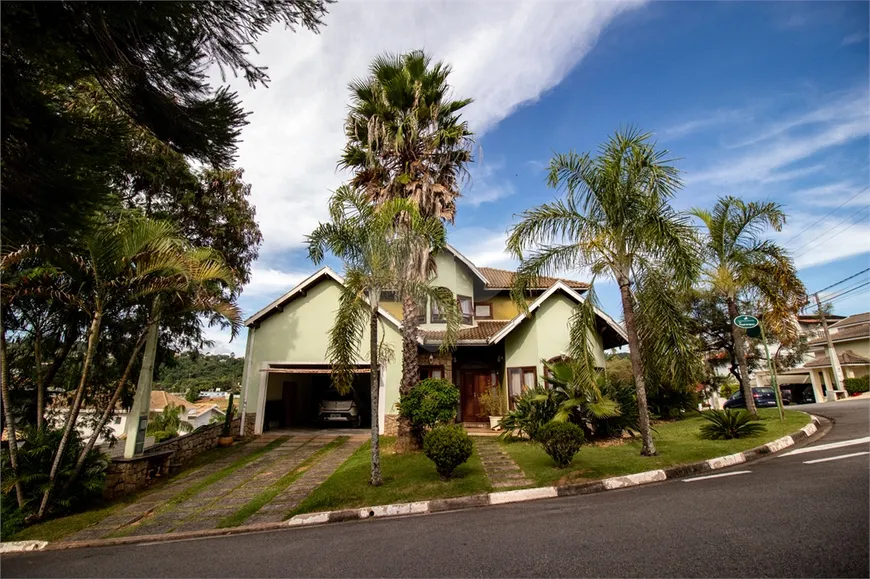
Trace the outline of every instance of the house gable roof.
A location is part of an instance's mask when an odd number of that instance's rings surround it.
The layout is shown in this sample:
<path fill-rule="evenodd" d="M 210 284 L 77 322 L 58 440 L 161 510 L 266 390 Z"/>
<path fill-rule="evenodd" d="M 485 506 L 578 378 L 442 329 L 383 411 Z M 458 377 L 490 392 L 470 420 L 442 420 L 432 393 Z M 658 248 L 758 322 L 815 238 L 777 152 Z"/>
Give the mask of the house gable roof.
<path fill-rule="evenodd" d="M 561 291 L 579 303 L 585 300 L 582 296 L 562 281 L 559 280 L 546 291 L 537 298 L 528 308 L 528 314 L 522 312 L 512 320 L 490 340 L 490 343 L 496 343 L 505 337 L 518 326 L 533 312 L 538 308 L 557 291 Z M 627 335 L 624 329 L 609 316 L 595 307 L 595 312 L 598 317 L 604 321 L 606 325 L 612 329 L 623 342 L 623 346 L 627 341 Z"/>
<path fill-rule="evenodd" d="M 841 365 L 870 365 L 870 359 L 857 354 L 851 350 L 847 350 L 837 356 Z M 831 361 L 829 356 L 819 356 L 803 365 L 806 368 L 831 367 Z"/>
<path fill-rule="evenodd" d="M 450 253 L 459 260 L 479 279 L 485 284 L 489 283 L 487 277 L 482 273 L 481 269 L 476 266 L 466 257 L 451 245 L 449 244 L 445 244 L 445 250 Z"/>
<path fill-rule="evenodd" d="M 166 391 L 158 390 L 152 390 L 150 394 L 150 410 L 153 411 L 160 412 L 170 404 L 188 409 L 192 408 L 194 405 L 186 400 Z"/>
<path fill-rule="evenodd" d="M 843 328 L 854 325 L 870 323 L 870 311 L 849 316 L 844 319 L 841 319 L 829 327 L 833 328 Z"/>
<path fill-rule="evenodd" d="M 865 339 L 870 339 L 870 322 L 859 322 L 855 324 L 840 328 L 836 332 L 832 332 L 830 336 L 833 343 Z M 827 344 L 826 337 L 819 337 L 808 342 L 808 346 L 823 346 Z"/>
<path fill-rule="evenodd" d="M 244 321 L 245 326 L 257 328 L 262 321 L 275 314 L 282 312 L 285 306 L 299 297 L 306 295 L 308 289 L 329 278 L 343 286 L 345 279 L 327 266 L 325 266 L 301 282 L 292 289 Z M 401 322 L 386 310 L 379 306 L 379 313 L 397 329 L 401 327 Z"/>
<path fill-rule="evenodd" d="M 486 277 L 488 281 L 485 285 L 487 289 L 494 289 L 505 290 L 511 288 L 516 276 L 516 272 L 508 270 L 486 267 L 481 267 L 480 270 Z M 538 279 L 538 284 L 534 287 L 528 289 L 533 289 L 540 290 L 547 289 L 557 282 L 561 282 L 574 289 L 585 290 L 589 287 L 588 283 L 580 281 L 541 276 Z"/>

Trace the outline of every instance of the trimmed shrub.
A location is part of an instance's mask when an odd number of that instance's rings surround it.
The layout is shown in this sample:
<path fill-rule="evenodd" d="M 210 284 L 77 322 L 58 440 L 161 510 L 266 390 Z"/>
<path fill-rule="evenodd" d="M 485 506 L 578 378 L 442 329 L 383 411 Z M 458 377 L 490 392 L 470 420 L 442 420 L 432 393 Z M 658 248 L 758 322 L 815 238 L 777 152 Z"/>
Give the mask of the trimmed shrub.
<path fill-rule="evenodd" d="M 537 440 L 543 447 L 545 451 L 554 461 L 559 468 L 565 468 L 570 464 L 574 456 L 579 450 L 584 440 L 583 430 L 578 425 L 568 422 L 550 422 L 539 429 L 537 433 Z"/>
<path fill-rule="evenodd" d="M 539 429 L 553 419 L 559 409 L 560 401 L 553 390 L 538 386 L 526 391 L 515 400 L 514 407 L 500 422 L 500 426 L 504 431 L 501 436 L 505 438 L 512 436 L 518 436 L 527 435 L 530 439 L 535 440 Z"/>
<path fill-rule="evenodd" d="M 420 443 L 426 431 L 438 425 L 449 424 L 455 420 L 460 399 L 459 389 L 447 380 L 443 379 L 430 378 L 422 381 L 408 393 L 402 396 L 399 405 L 399 414 L 410 421 L 414 435 Z"/>
<path fill-rule="evenodd" d="M 867 376 L 852 378 L 846 378 L 844 381 L 844 386 L 850 396 L 870 391 L 870 375 L 865 375 Z"/>
<path fill-rule="evenodd" d="M 443 479 L 449 479 L 455 469 L 469 459 L 472 453 L 472 440 L 461 425 L 442 425 L 434 428 L 425 435 L 423 445 L 424 454 L 435 463 L 436 469 Z"/>
<path fill-rule="evenodd" d="M 701 435 L 705 438 L 717 440 L 727 440 L 754 436 L 764 431 L 766 427 L 750 416 L 747 412 L 742 410 L 736 411 L 726 410 L 712 410 L 700 413 L 702 417 L 711 423 L 702 426 L 700 430 Z"/>

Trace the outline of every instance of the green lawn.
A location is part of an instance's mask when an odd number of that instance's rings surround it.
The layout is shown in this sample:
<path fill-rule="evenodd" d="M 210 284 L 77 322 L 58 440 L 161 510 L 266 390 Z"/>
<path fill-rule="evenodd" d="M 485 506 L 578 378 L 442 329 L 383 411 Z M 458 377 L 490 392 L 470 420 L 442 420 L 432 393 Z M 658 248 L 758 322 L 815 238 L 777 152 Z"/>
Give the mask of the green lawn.
<path fill-rule="evenodd" d="M 304 500 L 292 514 L 333 510 L 348 508 L 462 496 L 489 492 L 491 488 L 476 449 L 470 459 L 464 464 L 457 468 L 452 479 L 446 482 L 441 480 L 433 464 L 421 451 L 394 455 L 392 450 L 395 439 L 391 437 L 381 437 L 381 465 L 384 483 L 380 488 L 369 485 L 370 465 L 370 443 L 364 444 L 323 484 Z"/>
<path fill-rule="evenodd" d="M 757 436 L 743 439 L 715 441 L 700 438 L 699 427 L 707 422 L 699 416 L 678 421 L 655 424 L 654 438 L 658 454 L 654 457 L 643 457 L 639 455 L 641 444 L 639 440 L 608 446 L 584 446 L 575 456 L 571 465 L 565 469 L 558 469 L 539 445 L 526 441 L 503 442 L 504 447 L 526 474 L 539 485 L 548 485 L 580 482 L 668 467 L 680 464 L 695 462 L 750 449 L 795 432 L 810 422 L 807 414 L 786 410 L 784 422 L 779 421 L 777 409 L 760 409 L 759 414 L 767 428 L 765 432 Z"/>

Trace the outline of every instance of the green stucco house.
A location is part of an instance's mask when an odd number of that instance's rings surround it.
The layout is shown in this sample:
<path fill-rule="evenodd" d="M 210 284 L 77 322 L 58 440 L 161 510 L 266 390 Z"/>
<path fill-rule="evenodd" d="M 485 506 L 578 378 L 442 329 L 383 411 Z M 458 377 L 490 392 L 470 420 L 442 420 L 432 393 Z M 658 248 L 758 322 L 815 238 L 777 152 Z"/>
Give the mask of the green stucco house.
<path fill-rule="evenodd" d="M 543 277 L 527 299 L 530 314 L 520 313 L 508 294 L 515 272 L 476 266 L 450 246 L 436 256 L 437 274 L 434 283 L 448 288 L 455 294 L 465 319 L 456 347 L 449 356 L 438 352 L 445 325 L 431 306 L 420 316 L 419 357 L 421 378 L 442 377 L 452 381 L 462 392 L 458 418 L 467 424 L 488 421 L 477 402 L 480 395 L 495 385 L 510 404 L 524 389 L 535 384 L 543 372 L 542 361 L 559 358 L 567 352 L 569 336 L 568 320 L 575 305 L 582 300 L 589 285 L 578 281 Z M 312 425 L 317 413 L 318 402 L 329 387 L 329 363 L 326 356 L 328 336 L 338 306 L 342 277 L 326 266 L 245 321 L 248 330 L 241 406 L 245 430 L 254 432 Z M 392 347 L 395 357 L 381 367 L 378 416 L 381 433 L 394 434 L 396 427 L 396 411 L 401 373 L 401 304 L 396 296 L 387 294 L 381 308 L 381 338 Z M 595 355 L 603 368 L 605 350 L 627 344 L 624 329 L 604 312 L 598 312 Z M 357 384 L 354 389 L 361 415 L 371 417 L 368 362 L 364 358 L 359 360 Z"/>

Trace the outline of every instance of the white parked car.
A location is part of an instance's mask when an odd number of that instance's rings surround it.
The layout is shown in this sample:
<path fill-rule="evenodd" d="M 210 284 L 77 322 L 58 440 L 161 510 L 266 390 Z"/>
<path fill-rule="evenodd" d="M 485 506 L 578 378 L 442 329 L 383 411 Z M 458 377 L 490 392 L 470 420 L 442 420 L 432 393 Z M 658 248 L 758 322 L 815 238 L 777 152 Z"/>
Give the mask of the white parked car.
<path fill-rule="evenodd" d="M 350 425 L 355 428 L 360 426 L 361 418 L 359 414 L 359 408 L 355 399 L 355 394 L 353 390 L 346 394 L 341 394 L 337 390 L 330 388 L 319 401 L 318 418 L 321 423 L 345 423 Z"/>

